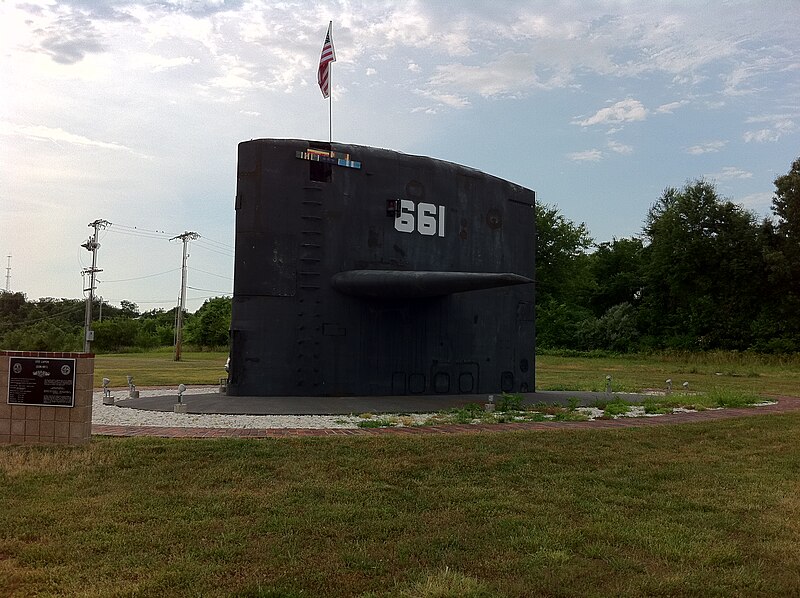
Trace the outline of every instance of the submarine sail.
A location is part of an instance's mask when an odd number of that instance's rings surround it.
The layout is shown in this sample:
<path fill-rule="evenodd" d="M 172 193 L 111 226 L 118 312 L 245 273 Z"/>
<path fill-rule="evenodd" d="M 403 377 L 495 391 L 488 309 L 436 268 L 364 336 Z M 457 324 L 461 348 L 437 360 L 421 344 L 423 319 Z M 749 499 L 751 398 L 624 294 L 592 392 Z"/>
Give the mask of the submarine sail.
<path fill-rule="evenodd" d="M 535 242 L 534 192 L 511 182 L 450 162 L 364 146 L 286 139 L 260 139 L 239 143 L 237 171 L 235 265 L 228 394 L 239 396 L 372 396 L 533 392 L 534 386 L 535 332 L 534 298 Z"/>

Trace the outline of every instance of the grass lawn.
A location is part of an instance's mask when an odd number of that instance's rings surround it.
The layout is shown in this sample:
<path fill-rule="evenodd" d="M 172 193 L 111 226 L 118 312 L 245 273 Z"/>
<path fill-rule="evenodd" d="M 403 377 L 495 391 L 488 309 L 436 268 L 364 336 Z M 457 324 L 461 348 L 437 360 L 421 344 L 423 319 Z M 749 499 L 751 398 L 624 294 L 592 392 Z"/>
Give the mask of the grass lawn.
<path fill-rule="evenodd" d="M 94 387 L 101 387 L 103 377 L 109 378 L 111 387 L 127 387 L 127 374 L 134 377 L 133 383 L 138 386 L 148 386 L 188 384 L 217 384 L 221 378 L 226 376 L 224 366 L 228 356 L 227 352 L 183 352 L 180 361 L 174 361 L 174 352 L 170 350 L 141 353 L 103 354 L 96 355 L 95 364 Z"/>
<path fill-rule="evenodd" d="M 800 392 L 800 355 L 788 356 L 765 356 L 726 352 L 709 352 L 705 353 L 667 353 L 644 356 L 637 354 L 595 358 L 579 356 L 536 355 L 536 390 L 576 390 L 605 391 L 606 376 L 611 375 L 614 392 L 638 392 L 644 389 L 666 389 L 666 379 L 672 379 L 674 390 L 680 390 L 683 382 L 689 382 L 689 390 L 705 392 L 714 389 L 725 389 L 766 394 L 797 396 Z"/>
<path fill-rule="evenodd" d="M 87 448 L 0 447 L 0 594 L 16 596 L 425 596 L 681 596 L 796 595 L 800 589 L 800 415 L 778 415 L 643 429 L 528 432 L 426 437 L 259 440 L 185 440 L 96 438 Z"/>

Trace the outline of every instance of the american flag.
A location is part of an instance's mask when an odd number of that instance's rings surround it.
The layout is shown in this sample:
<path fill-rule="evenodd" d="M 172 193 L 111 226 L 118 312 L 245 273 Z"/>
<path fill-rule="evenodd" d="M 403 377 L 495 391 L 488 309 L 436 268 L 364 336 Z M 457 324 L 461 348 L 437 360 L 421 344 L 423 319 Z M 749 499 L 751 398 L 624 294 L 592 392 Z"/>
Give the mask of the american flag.
<path fill-rule="evenodd" d="M 330 22 L 322 49 L 318 70 L 318 82 L 324 98 L 330 97 L 330 63 L 336 61 L 335 53 L 332 38 L 332 22 Z"/>

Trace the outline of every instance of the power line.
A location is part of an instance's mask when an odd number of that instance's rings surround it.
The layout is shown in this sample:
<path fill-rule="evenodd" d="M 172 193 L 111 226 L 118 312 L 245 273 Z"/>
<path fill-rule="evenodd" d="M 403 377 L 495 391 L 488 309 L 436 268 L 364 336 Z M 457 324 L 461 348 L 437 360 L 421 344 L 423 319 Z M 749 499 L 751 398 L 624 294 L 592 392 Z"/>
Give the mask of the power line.
<path fill-rule="evenodd" d="M 164 238 L 169 238 L 172 234 L 165 231 L 151 230 L 139 227 L 120 224 L 116 223 L 112 223 L 113 228 L 109 230 L 116 232 L 125 232 L 142 235 L 152 235 Z M 121 229 L 123 230 L 116 230 Z"/>
<path fill-rule="evenodd" d="M 189 289 L 196 290 L 204 292 L 220 293 L 221 294 L 229 295 L 233 292 L 231 291 L 219 291 L 215 290 L 205 289 L 189 286 L 186 287 Z"/>
<path fill-rule="evenodd" d="M 233 257 L 234 253 L 230 250 L 220 250 L 212 246 L 205 246 L 201 243 L 197 243 L 195 246 L 207 251 L 228 257 Z"/>
<path fill-rule="evenodd" d="M 189 269 L 193 271 L 197 271 L 206 274 L 221 278 L 228 280 L 233 280 L 233 278 L 228 276 L 221 275 L 206 271 L 198 268 L 192 267 L 190 265 Z"/>
<path fill-rule="evenodd" d="M 204 235 L 202 238 L 204 242 L 216 245 L 223 247 L 227 249 L 233 250 L 233 246 L 226 243 L 224 243 L 211 239 Z"/>
<path fill-rule="evenodd" d="M 175 268 L 170 270 L 158 273 L 131 278 L 114 280 L 100 280 L 103 284 L 114 283 L 125 282 L 138 280 L 160 276 L 178 271 L 181 268 Z"/>
<path fill-rule="evenodd" d="M 187 297 L 187 300 L 196 301 L 204 299 L 212 299 L 219 298 L 219 294 L 215 295 L 204 296 L 192 297 Z"/>

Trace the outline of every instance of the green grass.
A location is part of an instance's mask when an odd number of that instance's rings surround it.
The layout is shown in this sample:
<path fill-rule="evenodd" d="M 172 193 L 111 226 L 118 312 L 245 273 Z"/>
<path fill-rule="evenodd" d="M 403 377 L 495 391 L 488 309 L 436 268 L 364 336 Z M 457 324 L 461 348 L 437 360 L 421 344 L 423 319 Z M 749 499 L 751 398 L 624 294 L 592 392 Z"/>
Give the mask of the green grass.
<path fill-rule="evenodd" d="M 612 388 L 614 392 L 638 392 L 644 389 L 666 389 L 666 379 L 673 379 L 673 389 L 679 390 L 684 381 L 688 381 L 690 390 L 704 392 L 714 389 L 726 389 L 763 394 L 797 395 L 800 388 L 800 355 L 770 356 L 730 352 L 710 352 L 706 353 L 662 353 L 650 355 L 627 355 L 592 357 L 574 354 L 569 356 L 544 354 L 536 355 L 536 389 L 541 390 L 605 391 L 606 375 L 612 375 Z"/>
<path fill-rule="evenodd" d="M 226 377 L 224 366 L 228 356 L 227 352 L 183 352 L 180 361 L 176 362 L 172 351 L 156 351 L 144 353 L 100 354 L 95 357 L 94 387 L 101 387 L 103 377 L 109 378 L 111 387 L 127 387 L 127 374 L 134 377 L 133 383 L 138 386 L 150 386 L 188 384 L 218 384 L 220 378 Z"/>
<path fill-rule="evenodd" d="M 0 594 L 16 596 L 352 596 L 378 598 L 393 596 L 714 596 L 795 595 L 800 587 L 800 413 L 638 429 L 529 432 L 401 437 L 189 440 L 96 438 L 85 448 L 0 447 Z"/>

